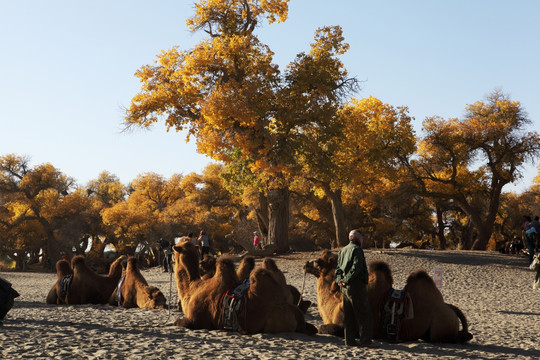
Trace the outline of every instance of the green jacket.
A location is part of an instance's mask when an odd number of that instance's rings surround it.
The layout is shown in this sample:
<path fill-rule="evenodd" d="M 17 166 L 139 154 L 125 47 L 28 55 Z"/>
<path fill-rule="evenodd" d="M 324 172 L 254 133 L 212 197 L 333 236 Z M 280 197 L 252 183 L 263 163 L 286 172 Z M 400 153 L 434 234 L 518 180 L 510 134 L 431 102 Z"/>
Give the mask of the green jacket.
<path fill-rule="evenodd" d="M 368 271 L 363 251 L 360 245 L 351 242 L 341 250 L 338 255 L 338 262 L 335 273 L 335 281 L 336 283 L 343 280 L 347 286 L 358 284 L 368 284 Z"/>

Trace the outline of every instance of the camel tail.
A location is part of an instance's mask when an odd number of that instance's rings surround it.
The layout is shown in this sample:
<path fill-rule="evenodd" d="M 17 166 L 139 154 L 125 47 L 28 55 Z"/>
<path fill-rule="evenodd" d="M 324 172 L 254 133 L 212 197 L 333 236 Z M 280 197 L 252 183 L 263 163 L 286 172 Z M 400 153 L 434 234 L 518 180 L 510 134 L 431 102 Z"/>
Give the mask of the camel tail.
<path fill-rule="evenodd" d="M 465 342 L 470 341 L 473 337 L 473 335 L 469 333 L 468 328 L 468 323 L 466 318 L 462 311 L 457 307 L 456 306 L 451 304 L 446 304 L 449 305 L 456 314 L 460 320 L 462 325 L 462 330 L 458 331 L 458 335 L 457 342 Z"/>

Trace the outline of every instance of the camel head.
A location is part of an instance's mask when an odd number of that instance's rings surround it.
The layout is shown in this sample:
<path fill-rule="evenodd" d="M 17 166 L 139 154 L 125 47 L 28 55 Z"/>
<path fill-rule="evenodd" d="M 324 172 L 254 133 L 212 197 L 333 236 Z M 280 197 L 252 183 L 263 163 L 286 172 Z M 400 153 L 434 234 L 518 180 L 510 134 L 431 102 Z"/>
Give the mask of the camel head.
<path fill-rule="evenodd" d="M 378 284 L 392 286 L 393 284 L 393 279 L 391 271 L 389 265 L 385 262 L 381 260 L 377 260 L 369 263 L 369 285 L 370 287 L 378 285 Z"/>
<path fill-rule="evenodd" d="M 304 266 L 304 270 L 309 273 L 314 275 L 315 277 L 326 276 L 329 274 L 333 276 L 337 265 L 337 255 L 328 250 L 324 250 L 320 257 L 315 260 L 306 262 Z"/>
<path fill-rule="evenodd" d="M 200 279 L 199 264 L 199 253 L 197 248 L 191 241 L 189 237 L 185 236 L 180 239 L 173 248 L 174 252 L 175 260 L 175 273 L 178 274 L 182 271 L 187 272 L 189 277 L 189 281 Z"/>
<path fill-rule="evenodd" d="M 147 299 L 147 304 L 149 304 L 148 308 L 159 309 L 163 309 L 167 308 L 167 301 L 164 295 L 163 294 L 157 287 L 153 286 L 150 286 L 145 289 L 145 295 L 147 296 L 148 300 Z"/>

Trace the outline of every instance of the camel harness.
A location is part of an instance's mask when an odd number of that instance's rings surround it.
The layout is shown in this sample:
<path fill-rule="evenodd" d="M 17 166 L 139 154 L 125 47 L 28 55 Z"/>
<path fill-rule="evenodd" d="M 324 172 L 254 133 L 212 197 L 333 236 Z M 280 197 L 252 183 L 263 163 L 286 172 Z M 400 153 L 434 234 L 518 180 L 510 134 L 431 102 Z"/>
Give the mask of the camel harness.
<path fill-rule="evenodd" d="M 222 312 L 222 317 L 221 317 L 223 328 L 226 330 L 238 331 L 238 316 L 244 309 L 246 294 L 250 286 L 249 278 L 232 287 L 224 293 L 220 302 L 220 308 Z"/>
<path fill-rule="evenodd" d="M 73 278 L 73 274 L 66 274 L 68 275 L 64 275 L 60 281 L 60 292 L 59 297 L 63 302 L 67 304 L 68 303 L 68 299 L 69 291 Z"/>
<path fill-rule="evenodd" d="M 120 280 L 117 286 L 117 295 L 116 293 L 118 307 L 122 307 L 124 299 L 124 297 L 122 293 L 121 288 L 124 282 L 126 275 L 123 275 Z"/>
<path fill-rule="evenodd" d="M 386 334 L 392 339 L 397 340 L 400 324 L 403 319 L 410 319 L 414 317 L 414 313 L 412 301 L 409 294 L 403 290 L 399 290 L 391 288 L 385 295 L 381 301 L 380 314 L 380 329 L 381 333 Z"/>

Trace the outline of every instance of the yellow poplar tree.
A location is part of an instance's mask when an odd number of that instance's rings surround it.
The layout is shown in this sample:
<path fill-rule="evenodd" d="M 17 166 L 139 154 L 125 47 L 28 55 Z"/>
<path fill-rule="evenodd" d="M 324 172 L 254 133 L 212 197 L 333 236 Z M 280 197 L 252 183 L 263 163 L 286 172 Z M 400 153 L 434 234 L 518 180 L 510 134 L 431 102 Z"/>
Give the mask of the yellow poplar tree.
<path fill-rule="evenodd" d="M 453 200 L 470 219 L 477 233 L 477 237 L 472 244 L 472 249 L 485 250 L 492 235 L 500 203 L 500 199 L 503 187 L 519 178 L 525 162 L 536 158 L 540 153 L 540 135 L 535 131 L 526 131 L 530 121 L 520 103 L 511 100 L 499 91 L 494 91 L 486 99 L 467 106 L 465 118 L 444 120 L 438 117 L 427 118 L 424 124 L 425 135 L 419 143 L 418 158 L 408 164 L 408 168 L 422 195 L 443 200 Z"/>
<path fill-rule="evenodd" d="M 273 52 L 254 35 L 255 27 L 266 19 L 269 23 L 287 20 L 288 0 L 204 0 L 195 4 L 195 15 L 186 22 L 191 31 L 203 30 L 209 35 L 192 49 L 185 51 L 175 48 L 164 51 L 158 56 L 155 64 L 144 66 L 135 74 L 142 82 L 141 92 L 134 96 L 126 114 L 126 122 L 130 125 L 147 127 L 158 121 L 164 121 L 167 127 L 179 131 L 185 129 L 196 138 L 198 151 L 216 160 L 228 163 L 240 161 L 246 164 L 264 193 L 268 206 L 268 238 L 281 252 L 288 251 L 289 187 L 291 174 L 297 168 L 294 137 L 297 129 L 304 126 L 305 119 L 301 115 L 312 99 L 308 91 L 310 71 L 296 72 L 294 64 L 284 77 L 272 62 Z M 316 33 L 318 57 L 324 58 L 323 53 L 338 53 L 343 51 L 339 30 L 327 28 Z M 332 77 L 333 69 L 326 68 L 329 75 L 328 83 L 339 80 Z M 307 70 L 306 65 L 297 70 Z"/>

